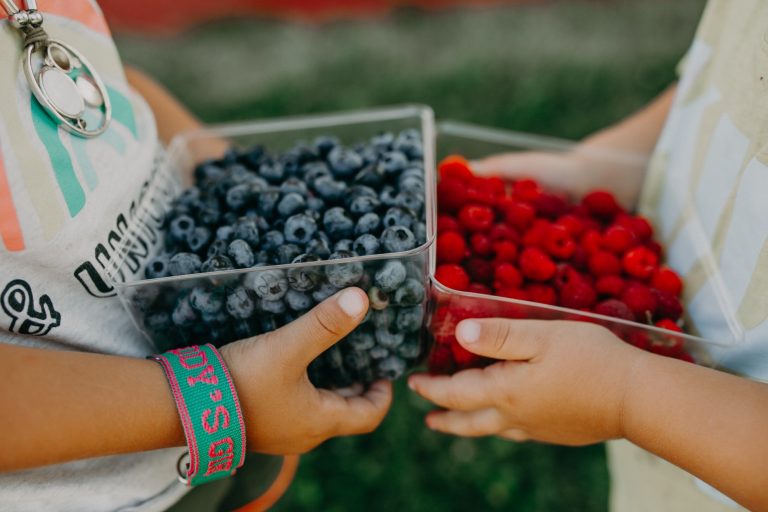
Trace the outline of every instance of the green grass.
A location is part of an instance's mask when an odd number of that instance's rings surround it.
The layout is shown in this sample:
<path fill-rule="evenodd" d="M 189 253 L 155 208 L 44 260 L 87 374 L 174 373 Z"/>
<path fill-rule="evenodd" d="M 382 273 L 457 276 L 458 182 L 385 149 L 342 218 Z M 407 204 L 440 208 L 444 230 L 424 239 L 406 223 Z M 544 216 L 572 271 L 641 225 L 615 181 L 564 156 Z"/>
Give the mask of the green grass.
<path fill-rule="evenodd" d="M 505 7 L 425 14 L 411 9 L 377 21 L 340 22 L 319 26 L 281 23 L 267 20 L 241 20 L 205 26 L 174 39 L 154 40 L 125 36 L 117 39 L 125 60 L 151 72 L 208 123 L 340 110 L 410 102 L 429 103 L 440 117 L 576 139 L 615 121 L 639 108 L 675 78 L 675 67 L 689 43 L 704 2 L 700 0 L 615 1 L 555 2 L 536 7 Z M 370 436 L 333 440 L 303 458 L 297 479 L 276 511 L 417 511 L 430 510 L 601 511 L 607 508 L 608 477 L 602 445 L 577 449 L 505 442 L 494 439 L 468 440 L 437 435 L 423 428 L 422 417 L 429 408 L 400 385 L 392 412 L 379 430 Z"/>

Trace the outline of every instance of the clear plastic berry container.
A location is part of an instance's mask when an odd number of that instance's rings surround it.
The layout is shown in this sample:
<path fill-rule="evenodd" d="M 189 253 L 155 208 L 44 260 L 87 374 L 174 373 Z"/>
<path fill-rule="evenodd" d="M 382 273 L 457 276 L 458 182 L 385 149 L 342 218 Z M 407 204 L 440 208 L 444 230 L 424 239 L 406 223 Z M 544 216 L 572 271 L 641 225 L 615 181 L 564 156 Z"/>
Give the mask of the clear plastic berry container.
<path fill-rule="evenodd" d="M 429 369 L 438 373 L 450 373 L 466 367 L 481 366 L 492 361 L 476 359 L 456 345 L 454 333 L 456 325 L 463 319 L 477 317 L 497 317 L 518 319 L 579 320 L 603 325 L 624 340 L 654 352 L 690 360 L 698 364 L 717 367 L 717 361 L 745 337 L 702 230 L 689 229 L 678 238 L 675 249 L 676 256 L 670 259 L 665 250 L 663 262 L 684 278 L 689 254 L 694 254 L 702 258 L 706 281 L 712 284 L 706 289 L 707 313 L 699 331 L 687 318 L 687 307 L 683 317 L 684 334 L 646 324 L 558 306 L 449 288 L 435 279 L 437 243 L 433 245 L 430 257 L 432 280 Z M 644 215 L 656 229 L 659 224 L 658 214 L 649 208 L 636 212 L 641 199 L 630 192 L 634 187 L 625 180 L 599 180 L 600 173 L 644 170 L 648 163 L 643 156 L 596 150 L 586 150 L 566 141 L 446 121 L 437 124 L 437 162 L 449 155 L 460 155 L 471 161 L 507 153 L 527 155 L 521 162 L 530 167 L 530 173 L 523 172 L 518 176 L 537 179 L 547 191 L 564 193 L 572 198 L 579 198 L 592 189 L 600 188 L 612 191 L 628 210 Z M 596 174 L 585 179 L 575 174 L 566 155 L 575 156 Z M 689 288 L 684 286 L 681 298 L 684 304 L 689 304 L 692 298 L 686 294 Z M 612 189 L 607 183 L 617 183 Z"/>
<path fill-rule="evenodd" d="M 316 360 L 310 368 L 310 378 L 322 387 L 343 387 L 358 383 L 367 384 L 379 378 L 395 379 L 424 360 L 429 292 L 429 250 L 435 238 L 434 175 L 434 118 L 430 108 L 416 105 L 374 110 L 282 119 L 219 126 L 181 135 L 173 140 L 124 232 L 130 233 L 107 271 L 118 295 L 140 331 L 154 343 L 158 351 L 199 343 L 222 344 L 274 330 L 303 314 L 320 301 L 346 286 L 360 286 L 372 296 L 370 312 L 360 327 Z M 284 263 L 146 279 L 147 265 L 168 251 L 169 210 L 178 207 L 178 199 L 196 180 L 192 172 L 202 162 L 223 158 L 229 148 L 250 148 L 259 145 L 276 154 L 294 148 L 300 140 L 320 151 L 319 137 L 331 136 L 347 147 L 383 133 L 400 133 L 419 134 L 423 149 L 408 151 L 409 169 L 421 169 L 423 211 L 413 222 L 415 241 L 385 243 L 381 237 L 382 253 L 359 256 L 354 253 L 341 259 Z M 252 249 L 254 254 L 264 242 L 264 230 Z M 396 227 L 411 220 L 398 217 Z M 424 226 L 415 227 L 421 216 Z M 288 220 L 279 229 L 287 230 Z"/>

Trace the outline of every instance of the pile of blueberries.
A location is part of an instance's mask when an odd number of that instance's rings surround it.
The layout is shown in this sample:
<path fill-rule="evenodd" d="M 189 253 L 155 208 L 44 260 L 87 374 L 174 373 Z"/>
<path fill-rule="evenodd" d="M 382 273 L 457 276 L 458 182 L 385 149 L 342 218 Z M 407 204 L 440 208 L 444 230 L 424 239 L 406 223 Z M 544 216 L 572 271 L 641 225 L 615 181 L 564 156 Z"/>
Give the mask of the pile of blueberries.
<path fill-rule="evenodd" d="M 395 379 L 421 360 L 426 297 L 425 285 L 426 263 L 424 254 L 362 262 L 355 257 L 409 251 L 426 243 L 424 166 L 421 135 L 411 128 L 398 133 L 385 132 L 350 147 L 333 137 L 322 136 L 309 143 L 300 142 L 287 151 L 275 155 L 259 145 L 244 151 L 232 150 L 219 160 L 205 162 L 194 169 L 195 185 L 183 191 L 170 206 L 164 222 L 164 247 L 145 267 L 145 277 L 150 279 L 216 271 L 294 264 L 288 268 L 215 275 L 201 279 L 167 282 L 137 288 L 133 302 L 153 339 L 164 349 L 208 342 L 218 345 L 270 331 L 292 321 L 344 287 L 359 286 L 368 292 L 371 306 L 363 324 L 310 365 L 310 377 L 316 385 L 329 388 L 370 383 L 379 378 Z"/>

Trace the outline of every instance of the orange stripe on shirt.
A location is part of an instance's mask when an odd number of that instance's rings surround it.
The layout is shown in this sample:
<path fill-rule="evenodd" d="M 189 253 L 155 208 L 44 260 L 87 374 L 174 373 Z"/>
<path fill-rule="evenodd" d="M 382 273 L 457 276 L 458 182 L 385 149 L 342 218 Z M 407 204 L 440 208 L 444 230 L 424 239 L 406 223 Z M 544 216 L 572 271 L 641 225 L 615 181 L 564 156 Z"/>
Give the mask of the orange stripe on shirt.
<path fill-rule="evenodd" d="M 77 21 L 97 32 L 110 36 L 110 31 L 106 22 L 101 12 L 91 0 L 38 0 L 38 8 L 43 15 L 48 14 L 56 15 Z"/>
<path fill-rule="evenodd" d="M 25 246 L 21 229 L 16 210 L 14 206 L 9 184 L 5 171 L 2 153 L 0 150 L 0 235 L 7 250 L 12 252 L 24 250 Z"/>

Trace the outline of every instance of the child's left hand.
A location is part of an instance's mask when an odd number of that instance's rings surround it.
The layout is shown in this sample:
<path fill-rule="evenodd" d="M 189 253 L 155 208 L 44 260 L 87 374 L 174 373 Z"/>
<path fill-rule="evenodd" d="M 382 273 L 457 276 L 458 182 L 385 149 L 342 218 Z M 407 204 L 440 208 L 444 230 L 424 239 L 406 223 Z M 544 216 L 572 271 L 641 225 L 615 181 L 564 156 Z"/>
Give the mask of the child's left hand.
<path fill-rule="evenodd" d="M 467 350 L 480 355 L 502 360 L 485 368 L 465 370 L 450 376 L 413 375 L 409 380 L 409 386 L 425 398 L 448 410 L 431 412 L 426 419 L 427 425 L 434 430 L 464 436 L 496 435 L 517 441 L 534 440 L 569 445 L 583 445 L 623 436 L 623 406 L 627 390 L 632 386 L 632 372 L 650 355 L 622 342 L 607 329 L 585 322 L 493 319 L 463 320 L 456 328 L 457 338 Z"/>

